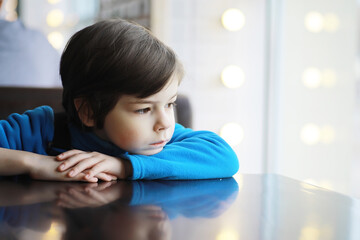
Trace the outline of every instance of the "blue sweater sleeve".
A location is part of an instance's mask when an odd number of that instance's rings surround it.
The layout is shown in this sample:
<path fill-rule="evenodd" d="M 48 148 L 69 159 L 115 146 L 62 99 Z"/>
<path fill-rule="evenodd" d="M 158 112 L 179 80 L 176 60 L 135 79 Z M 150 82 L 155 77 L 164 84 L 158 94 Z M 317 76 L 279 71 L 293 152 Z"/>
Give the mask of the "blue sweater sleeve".
<path fill-rule="evenodd" d="M 237 171 L 239 167 L 237 156 L 229 145 L 220 137 L 216 134 L 208 131 L 195 131 L 176 124 L 174 134 L 170 142 L 164 148 L 161 152 L 151 156 L 135 155 L 127 155 L 128 159 L 131 161 L 133 168 L 133 174 L 132 179 L 165 179 L 169 180 L 182 179 L 201 179 L 224 178 L 233 176 Z"/>
<path fill-rule="evenodd" d="M 10 115 L 6 120 L 0 120 L 0 147 L 5 148 L 16 150 L 20 150 L 32 152 L 40 154 L 46 155 L 46 151 L 48 143 L 52 140 L 54 132 L 54 125 L 53 123 L 54 119 L 53 110 L 48 106 L 42 106 L 32 110 L 28 110 L 23 114 L 19 114 L 15 113 Z"/>

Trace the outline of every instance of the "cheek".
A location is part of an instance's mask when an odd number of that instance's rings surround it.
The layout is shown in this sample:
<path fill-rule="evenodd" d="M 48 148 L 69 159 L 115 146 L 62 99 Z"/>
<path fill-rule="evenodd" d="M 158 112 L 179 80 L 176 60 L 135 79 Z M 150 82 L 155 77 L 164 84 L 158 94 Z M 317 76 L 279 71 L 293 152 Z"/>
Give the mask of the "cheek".
<path fill-rule="evenodd" d="M 113 131 L 109 133 L 109 140 L 114 144 L 120 148 L 126 151 L 131 152 L 138 148 L 138 147 L 142 145 L 141 139 L 140 136 L 141 136 L 138 131 L 134 131 L 127 129 L 119 129 L 119 131 Z"/>
<path fill-rule="evenodd" d="M 144 132 L 141 127 L 141 124 L 140 126 L 134 121 L 115 121 L 110 123 L 110 121 L 106 126 L 106 130 L 107 134 L 112 142 L 116 145 L 122 148 L 126 148 L 135 144 L 139 143 L 140 141 L 144 136 Z"/>
<path fill-rule="evenodd" d="M 121 129 L 123 130 L 119 132 L 119 135 L 121 135 L 121 139 L 118 140 L 120 140 L 125 144 L 130 144 L 130 145 L 134 143 L 139 142 L 139 139 L 141 139 L 141 131 L 138 130 L 140 129 L 133 129 L 128 128 L 124 129 Z"/>

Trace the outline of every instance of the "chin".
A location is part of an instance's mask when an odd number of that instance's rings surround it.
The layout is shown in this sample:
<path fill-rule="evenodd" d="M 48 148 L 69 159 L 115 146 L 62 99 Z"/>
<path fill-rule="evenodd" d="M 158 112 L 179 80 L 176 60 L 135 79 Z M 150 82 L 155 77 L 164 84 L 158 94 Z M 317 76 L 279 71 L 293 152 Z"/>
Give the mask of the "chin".
<path fill-rule="evenodd" d="M 144 155 L 148 155 L 146 156 L 154 155 L 162 151 L 163 149 L 164 148 L 160 148 L 158 149 L 150 149 L 137 152 L 139 153 L 135 153 L 133 154 Z"/>

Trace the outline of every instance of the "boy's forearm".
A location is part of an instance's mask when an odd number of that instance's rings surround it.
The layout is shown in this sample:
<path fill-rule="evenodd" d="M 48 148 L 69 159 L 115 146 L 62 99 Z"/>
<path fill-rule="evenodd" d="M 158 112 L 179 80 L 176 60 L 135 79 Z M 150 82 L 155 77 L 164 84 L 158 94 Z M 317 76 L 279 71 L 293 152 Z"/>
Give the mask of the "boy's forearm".
<path fill-rule="evenodd" d="M 24 174 L 29 173 L 30 169 L 29 161 L 30 155 L 34 154 L 32 153 L 23 151 L 0 148 L 0 175 L 5 176 Z"/>

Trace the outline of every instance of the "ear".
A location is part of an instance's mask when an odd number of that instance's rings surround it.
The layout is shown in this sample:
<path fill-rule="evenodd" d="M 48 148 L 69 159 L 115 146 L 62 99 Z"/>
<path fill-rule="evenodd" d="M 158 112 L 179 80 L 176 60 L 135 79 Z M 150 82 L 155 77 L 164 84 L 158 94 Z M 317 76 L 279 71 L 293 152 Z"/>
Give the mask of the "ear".
<path fill-rule="evenodd" d="M 78 116 L 81 121 L 85 126 L 89 127 L 93 127 L 95 126 L 95 122 L 93 118 L 93 112 L 87 101 L 83 98 L 77 98 L 75 99 L 74 100 L 74 104 L 78 114 Z"/>

